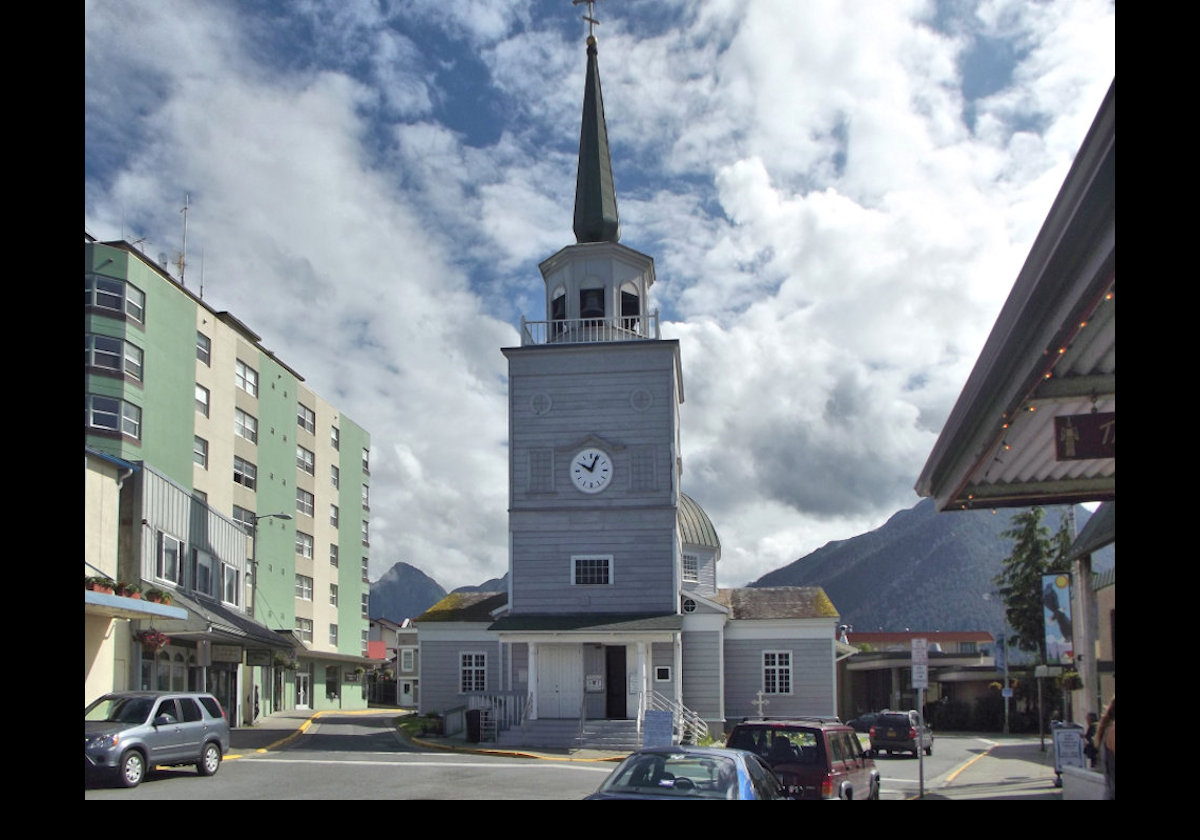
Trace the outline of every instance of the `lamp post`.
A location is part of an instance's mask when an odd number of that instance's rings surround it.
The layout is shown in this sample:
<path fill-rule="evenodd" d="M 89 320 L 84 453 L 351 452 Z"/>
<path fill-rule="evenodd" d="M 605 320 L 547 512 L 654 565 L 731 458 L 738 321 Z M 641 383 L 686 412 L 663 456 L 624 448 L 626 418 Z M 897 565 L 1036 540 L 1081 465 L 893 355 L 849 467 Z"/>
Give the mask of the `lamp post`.
<path fill-rule="evenodd" d="M 264 519 L 276 518 L 282 520 L 292 520 L 292 515 L 285 513 L 272 513 L 263 515 L 253 514 L 250 523 L 250 534 L 252 541 L 250 558 L 249 558 L 251 577 L 251 592 L 248 613 L 253 618 L 256 614 L 256 601 L 258 573 L 257 568 L 257 542 L 258 522 Z"/>
<path fill-rule="evenodd" d="M 997 649 L 1003 658 L 1003 668 L 1004 680 L 1002 694 L 1004 709 L 1004 720 L 1003 731 L 1006 736 L 1010 732 L 1009 715 L 1009 693 L 1008 653 L 1007 649 L 1009 632 L 1008 633 L 1007 611 L 1003 612 L 1003 634 L 997 645 Z M 984 601 L 990 601 L 993 595 L 1000 596 L 1000 592 L 988 592 L 983 595 Z"/>

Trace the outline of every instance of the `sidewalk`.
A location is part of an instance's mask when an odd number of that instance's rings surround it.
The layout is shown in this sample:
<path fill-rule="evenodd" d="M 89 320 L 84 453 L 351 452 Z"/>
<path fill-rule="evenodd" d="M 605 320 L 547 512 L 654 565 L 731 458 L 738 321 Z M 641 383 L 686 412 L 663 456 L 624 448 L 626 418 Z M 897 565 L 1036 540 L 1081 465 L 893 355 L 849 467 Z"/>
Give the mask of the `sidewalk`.
<path fill-rule="evenodd" d="M 1062 800 L 1062 789 L 1055 786 L 1054 752 L 1053 742 L 1047 737 L 1044 752 L 1039 737 L 1021 737 L 994 735 L 983 735 L 979 737 L 995 743 L 992 747 L 949 775 L 944 780 L 936 780 L 939 786 L 934 790 L 926 790 L 925 800 Z"/>

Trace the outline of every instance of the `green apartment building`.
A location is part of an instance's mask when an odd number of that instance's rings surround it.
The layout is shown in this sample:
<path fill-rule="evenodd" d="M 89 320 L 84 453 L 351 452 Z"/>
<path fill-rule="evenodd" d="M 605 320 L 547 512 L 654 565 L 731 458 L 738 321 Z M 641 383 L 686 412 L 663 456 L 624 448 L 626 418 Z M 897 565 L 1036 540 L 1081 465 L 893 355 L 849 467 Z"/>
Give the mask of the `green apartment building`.
<path fill-rule="evenodd" d="M 98 242 L 85 233 L 85 414 L 89 509 L 103 498 L 120 499 L 116 534 L 89 529 L 88 540 L 116 540 L 117 546 L 89 546 L 86 557 L 115 555 L 119 578 L 170 592 L 186 619 L 146 616 L 86 592 L 87 632 L 104 632 L 117 641 L 111 654 L 126 664 L 101 663 L 90 644 L 84 663 L 88 691 L 111 680 L 113 688 L 202 688 L 219 694 L 233 723 L 240 725 L 280 708 L 365 708 L 362 671 L 376 663 L 368 659 L 369 433 L 306 386 L 303 376 L 264 346 L 260 337 L 229 312 L 214 310 L 128 242 Z M 165 634 L 167 645 L 143 645 L 147 630 Z M 112 459 L 131 467 L 112 479 Z M 103 475 L 89 466 L 107 458 Z M 98 574 L 85 561 L 85 576 Z"/>

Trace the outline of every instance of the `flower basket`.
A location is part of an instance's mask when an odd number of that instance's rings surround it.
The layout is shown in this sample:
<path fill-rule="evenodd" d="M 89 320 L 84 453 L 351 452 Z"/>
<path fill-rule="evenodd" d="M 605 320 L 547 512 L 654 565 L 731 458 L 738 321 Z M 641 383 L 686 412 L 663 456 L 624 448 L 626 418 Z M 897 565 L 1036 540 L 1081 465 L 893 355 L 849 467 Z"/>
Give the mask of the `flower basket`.
<path fill-rule="evenodd" d="M 160 631 L 151 629 L 143 631 L 135 635 L 135 639 L 139 642 L 145 650 L 157 653 L 170 643 L 170 637 Z"/>
<path fill-rule="evenodd" d="M 151 588 L 144 594 L 144 599 L 153 603 L 159 603 L 165 605 L 169 605 L 172 601 L 172 596 L 168 591 L 155 588 Z"/>
<path fill-rule="evenodd" d="M 1062 674 L 1061 680 L 1063 689 L 1069 691 L 1079 690 L 1083 688 L 1083 683 L 1081 678 L 1077 671 L 1068 671 Z"/>

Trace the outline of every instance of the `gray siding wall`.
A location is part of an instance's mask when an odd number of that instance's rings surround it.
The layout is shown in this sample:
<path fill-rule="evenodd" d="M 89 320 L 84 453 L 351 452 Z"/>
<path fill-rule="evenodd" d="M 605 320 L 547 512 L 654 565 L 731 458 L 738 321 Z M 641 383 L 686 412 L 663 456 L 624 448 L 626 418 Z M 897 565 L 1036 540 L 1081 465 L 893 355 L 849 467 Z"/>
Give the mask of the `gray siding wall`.
<path fill-rule="evenodd" d="M 676 605 L 676 524 L 674 471 L 678 423 L 677 341 L 646 341 L 506 349 L 510 362 L 510 476 L 513 613 L 534 613 L 675 611 Z M 595 495 L 583 494 L 570 483 L 568 469 L 576 448 L 585 442 L 602 444 L 615 464 L 612 485 Z M 612 555 L 612 583 L 605 585 L 572 585 L 572 555 L 582 555 Z"/>
<path fill-rule="evenodd" d="M 467 652 L 481 652 L 486 654 L 486 677 L 488 690 L 499 690 L 502 686 L 500 677 L 501 657 L 498 642 L 493 639 L 441 641 L 421 640 L 419 653 L 421 664 L 421 689 L 419 709 L 422 714 L 437 713 L 466 704 L 466 697 L 460 691 L 460 654 Z"/>
<path fill-rule="evenodd" d="M 721 681 L 720 677 L 721 633 L 714 631 L 684 631 L 682 635 L 683 689 L 683 703 L 711 724 L 719 723 L 721 719 Z"/>
<path fill-rule="evenodd" d="M 600 612 L 673 612 L 677 607 L 674 553 L 675 508 L 580 512 L 511 513 L 513 568 L 512 579 L 513 613 L 572 613 L 582 610 Z M 572 555 L 611 555 L 610 584 L 572 584 Z"/>
<path fill-rule="evenodd" d="M 156 578 L 159 537 L 160 531 L 183 541 L 181 560 L 182 581 L 175 588 L 189 590 L 195 585 L 191 578 L 191 559 L 193 550 L 198 549 L 211 555 L 214 561 L 237 568 L 239 581 L 245 582 L 248 541 L 247 535 L 237 523 L 211 509 L 180 486 L 149 468 L 144 467 L 135 474 L 139 483 L 132 515 L 135 522 L 146 521 L 146 525 L 140 528 L 139 553 L 131 568 L 122 569 L 122 575 L 139 576 L 151 586 L 174 585 Z M 214 564 L 213 575 L 219 575 L 219 566 Z M 244 597 L 244 586 L 239 586 L 239 595 Z M 245 603 L 238 603 L 239 607 L 245 612 Z"/>
<path fill-rule="evenodd" d="M 805 640 L 778 639 L 731 640 L 725 638 L 726 710 L 729 721 L 758 715 L 757 707 L 752 705 L 758 691 L 763 688 L 763 672 L 762 655 L 764 651 L 787 650 L 792 651 L 792 693 L 767 695 L 768 704 L 762 713 L 767 717 L 812 715 L 831 716 L 836 714 L 832 662 L 832 640 L 819 639 Z"/>

